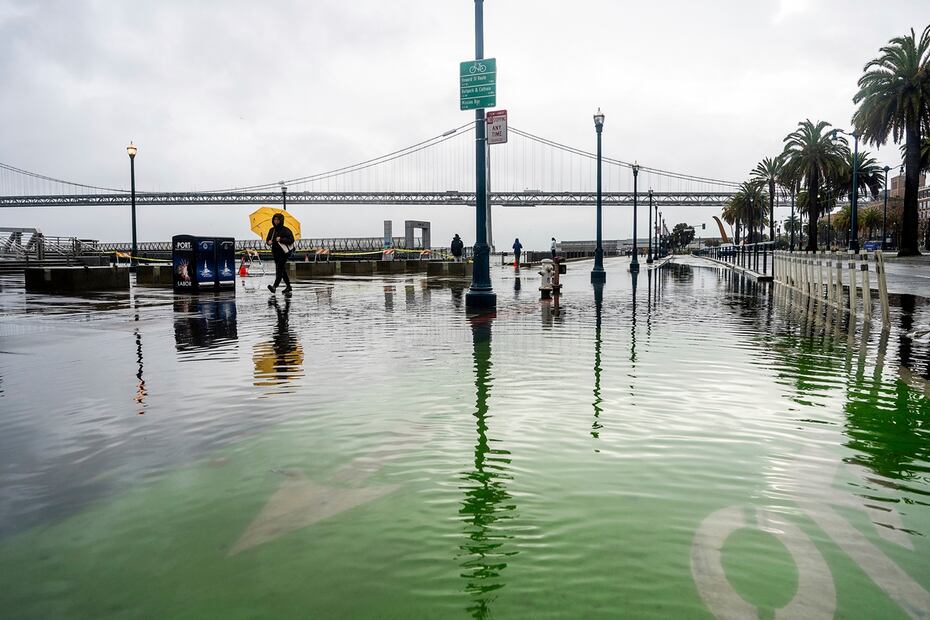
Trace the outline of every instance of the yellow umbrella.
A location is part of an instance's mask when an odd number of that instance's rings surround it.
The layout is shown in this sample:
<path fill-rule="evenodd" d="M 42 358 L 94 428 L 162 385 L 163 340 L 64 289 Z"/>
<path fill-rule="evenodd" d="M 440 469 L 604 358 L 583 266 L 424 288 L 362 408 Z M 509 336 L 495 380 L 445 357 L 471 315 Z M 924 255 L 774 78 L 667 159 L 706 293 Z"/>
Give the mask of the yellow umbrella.
<path fill-rule="evenodd" d="M 252 231 L 259 236 L 262 240 L 266 239 L 269 230 L 272 226 L 271 220 L 274 215 L 279 213 L 284 216 L 284 225 L 289 228 L 294 235 L 295 239 L 301 239 L 301 228 L 300 223 L 291 213 L 269 206 L 262 206 L 250 215 L 250 226 Z"/>

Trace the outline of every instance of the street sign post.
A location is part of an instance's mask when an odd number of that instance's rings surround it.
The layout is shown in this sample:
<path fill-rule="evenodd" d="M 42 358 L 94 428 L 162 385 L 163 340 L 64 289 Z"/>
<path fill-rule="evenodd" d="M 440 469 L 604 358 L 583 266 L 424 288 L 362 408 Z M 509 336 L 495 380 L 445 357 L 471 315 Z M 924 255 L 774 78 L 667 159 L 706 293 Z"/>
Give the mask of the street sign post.
<path fill-rule="evenodd" d="M 507 110 L 493 110 L 486 113 L 487 127 L 487 139 L 489 144 L 502 144 L 507 143 L 508 139 L 507 126 Z"/>
<path fill-rule="evenodd" d="M 460 110 L 468 110 L 488 108 L 496 106 L 496 58 L 460 62 Z"/>

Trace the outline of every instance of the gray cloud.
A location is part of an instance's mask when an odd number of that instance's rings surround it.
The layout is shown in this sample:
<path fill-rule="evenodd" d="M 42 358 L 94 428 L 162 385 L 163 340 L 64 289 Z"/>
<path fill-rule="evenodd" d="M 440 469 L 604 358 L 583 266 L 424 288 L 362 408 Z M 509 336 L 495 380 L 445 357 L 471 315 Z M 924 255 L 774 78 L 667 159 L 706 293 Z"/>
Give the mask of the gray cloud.
<path fill-rule="evenodd" d="M 140 189 L 181 190 L 253 184 L 300 176 L 367 159 L 469 121 L 470 114 L 457 110 L 457 63 L 473 56 L 472 5 L 471 0 L 258 2 L 25 2 L 0 0 L 0 113 L 5 122 L 0 161 L 50 175 L 98 185 L 126 187 L 128 171 L 124 147 L 131 138 L 140 148 L 137 166 Z M 546 0 L 486 0 L 486 55 L 499 58 L 499 103 L 510 111 L 512 125 L 579 147 L 593 148 L 592 113 L 598 105 L 606 112 L 605 152 L 612 156 L 675 171 L 740 180 L 763 155 L 779 152 L 784 135 L 806 116 L 846 125 L 853 110 L 851 99 L 864 63 L 889 39 L 915 26 L 924 2 L 900 1 L 879 10 L 866 2 L 698 3 L 691 2 L 619 3 L 605 0 L 573 3 Z M 313 230 L 329 235 L 378 235 L 381 219 L 433 219 L 438 241 L 458 230 L 470 238 L 470 210 L 356 208 L 304 210 Z M 9 225 L 38 225 L 49 233 L 111 238 L 128 238 L 126 210 L 22 211 L 0 210 L 0 222 Z M 561 238 L 591 237 L 592 210 L 536 210 L 532 213 L 509 211 L 496 217 L 498 241 L 518 235 L 541 248 L 551 233 Z M 245 209 L 149 209 L 141 218 L 143 239 L 164 238 L 184 227 L 246 237 Z M 710 222 L 711 211 L 677 209 L 670 215 L 693 223 Z M 628 213 L 611 214 L 611 237 L 629 235 Z M 899 159 L 895 148 L 880 151 L 882 161 Z"/>

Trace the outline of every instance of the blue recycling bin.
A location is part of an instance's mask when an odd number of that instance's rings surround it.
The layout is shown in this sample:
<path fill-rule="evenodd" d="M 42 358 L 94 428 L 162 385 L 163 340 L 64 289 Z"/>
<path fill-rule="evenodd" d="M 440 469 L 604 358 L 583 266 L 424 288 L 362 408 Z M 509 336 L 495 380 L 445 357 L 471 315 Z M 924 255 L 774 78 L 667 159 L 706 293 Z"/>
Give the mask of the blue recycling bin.
<path fill-rule="evenodd" d="M 217 288 L 223 290 L 235 290 L 236 280 L 236 260 L 235 239 L 230 237 L 228 238 L 215 238 L 216 262 L 216 280 Z"/>
<path fill-rule="evenodd" d="M 193 293 L 204 291 L 214 291 L 222 289 L 235 290 L 235 240 L 231 238 L 206 237 L 190 235 L 174 235 L 172 240 L 173 283 L 175 291 Z"/>

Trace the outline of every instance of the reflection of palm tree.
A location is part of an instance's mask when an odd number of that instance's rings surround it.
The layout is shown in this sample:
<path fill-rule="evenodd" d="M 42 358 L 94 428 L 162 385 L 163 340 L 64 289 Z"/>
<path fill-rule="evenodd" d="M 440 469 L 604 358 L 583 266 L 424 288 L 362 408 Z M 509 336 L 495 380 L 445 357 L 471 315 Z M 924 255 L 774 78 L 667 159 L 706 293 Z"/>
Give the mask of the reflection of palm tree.
<path fill-rule="evenodd" d="M 603 292 L 604 284 L 599 282 L 593 284 L 594 288 L 595 310 L 595 348 L 593 404 L 594 414 L 594 420 L 592 425 L 591 436 L 596 440 L 599 436 L 599 432 L 602 427 L 600 420 L 600 415 L 602 411 L 601 403 L 602 401 L 600 384 L 601 374 L 601 348 L 602 342 L 601 333 Z"/>
<path fill-rule="evenodd" d="M 492 593 L 505 586 L 500 576 L 508 557 L 516 555 L 516 551 L 506 551 L 503 547 L 506 541 L 512 537 L 503 530 L 500 521 L 512 519 L 515 508 L 504 482 L 510 478 L 507 468 L 511 461 L 506 450 L 490 447 L 493 440 L 487 435 L 488 399 L 491 385 L 490 362 L 491 320 L 486 317 L 476 317 L 472 322 L 474 364 L 476 376 L 476 404 L 474 416 L 476 420 L 477 439 L 474 450 L 474 468 L 462 475 L 466 494 L 459 512 L 466 522 L 467 540 L 461 545 L 462 575 L 466 582 L 465 590 L 472 598 L 468 611 L 475 619 L 489 618 Z"/>

